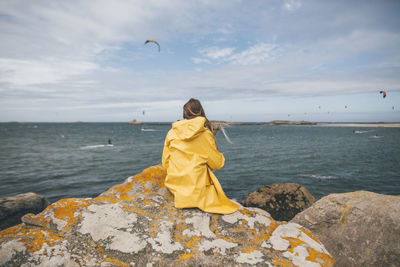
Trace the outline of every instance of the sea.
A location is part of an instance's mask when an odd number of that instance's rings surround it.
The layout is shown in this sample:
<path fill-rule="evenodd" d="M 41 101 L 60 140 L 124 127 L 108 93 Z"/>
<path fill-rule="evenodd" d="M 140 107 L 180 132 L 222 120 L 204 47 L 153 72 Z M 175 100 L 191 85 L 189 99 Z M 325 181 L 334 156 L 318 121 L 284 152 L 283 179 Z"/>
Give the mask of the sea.
<path fill-rule="evenodd" d="M 260 187 L 274 183 L 293 182 L 306 187 L 316 199 L 334 193 L 340 193 L 363 190 L 392 195 L 400 195 L 400 128 L 369 127 L 345 127 L 305 125 L 288 126 L 246 125 L 236 125 L 225 128 L 232 143 L 228 142 L 220 132 L 217 136 L 218 149 L 225 155 L 226 163 L 222 169 L 215 172 L 227 196 L 233 199 L 242 200 L 250 193 Z M 141 125 L 130 125 L 126 123 L 0 123 L 0 198 L 28 192 L 33 192 L 44 195 L 51 203 L 60 199 L 76 197 L 82 198 L 95 197 L 115 185 L 121 183 L 128 177 L 139 173 L 149 166 L 160 164 L 164 141 L 166 135 L 171 126 L 155 124 Z"/>

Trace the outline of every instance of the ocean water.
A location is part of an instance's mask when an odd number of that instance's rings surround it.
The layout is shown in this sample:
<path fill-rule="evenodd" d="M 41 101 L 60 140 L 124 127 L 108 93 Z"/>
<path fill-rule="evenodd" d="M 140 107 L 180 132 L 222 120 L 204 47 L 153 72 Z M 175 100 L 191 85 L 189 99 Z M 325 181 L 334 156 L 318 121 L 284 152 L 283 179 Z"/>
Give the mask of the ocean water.
<path fill-rule="evenodd" d="M 293 182 L 303 185 L 318 199 L 328 194 L 364 190 L 385 194 L 400 195 L 400 128 L 319 127 L 315 126 L 279 126 L 244 125 L 227 127 L 226 130 L 233 144 L 228 143 L 221 134 L 216 137 L 220 151 L 224 153 L 226 160 L 224 168 L 215 172 L 227 196 L 236 199 L 242 199 L 255 189 L 272 183 Z M 62 198 L 77 197 L 94 197 L 116 184 L 122 183 L 127 177 L 137 174 L 147 167 L 160 163 L 165 135 L 170 130 L 170 125 L 146 125 L 146 131 L 141 130 L 142 126 L 123 123 L 0 123 L 0 198 L 27 192 L 34 192 L 44 195 L 52 202 Z M 112 139 L 112 145 L 108 145 L 108 139 Z"/>

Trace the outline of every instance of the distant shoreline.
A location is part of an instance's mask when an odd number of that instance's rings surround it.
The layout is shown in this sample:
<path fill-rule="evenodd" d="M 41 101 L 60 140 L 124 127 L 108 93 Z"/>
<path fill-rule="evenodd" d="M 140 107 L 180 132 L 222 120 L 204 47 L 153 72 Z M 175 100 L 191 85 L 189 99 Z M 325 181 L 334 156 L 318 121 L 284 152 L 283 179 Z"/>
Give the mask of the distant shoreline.
<path fill-rule="evenodd" d="M 400 123 L 318 123 L 314 126 L 327 127 L 400 127 Z"/>

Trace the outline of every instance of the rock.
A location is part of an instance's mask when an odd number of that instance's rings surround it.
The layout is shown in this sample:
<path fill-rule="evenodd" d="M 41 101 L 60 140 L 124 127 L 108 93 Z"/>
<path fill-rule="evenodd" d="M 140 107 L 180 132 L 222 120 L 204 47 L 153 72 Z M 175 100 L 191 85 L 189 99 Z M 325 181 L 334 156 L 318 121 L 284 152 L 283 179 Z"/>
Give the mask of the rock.
<path fill-rule="evenodd" d="M 298 223 L 311 230 L 323 243 L 332 254 L 335 260 L 335 266 L 399 266 L 400 260 L 400 196 L 392 196 L 363 191 L 341 194 L 331 194 L 319 200 L 306 210 L 296 215 L 292 222 Z"/>
<path fill-rule="evenodd" d="M 21 217 L 28 213 L 38 213 L 44 210 L 50 203 L 44 196 L 31 192 L 29 193 L 22 194 L 11 197 L 0 198 L 0 231 L 14 225 L 21 223 Z"/>
<path fill-rule="evenodd" d="M 137 125 L 142 123 L 140 122 L 135 119 L 134 119 L 129 122 L 127 123 L 131 125 Z"/>
<path fill-rule="evenodd" d="M 75 198 L 59 200 L 48 207 L 39 215 L 26 215 L 22 218 L 24 223 L 0 232 L 0 266 L 54 266 L 58 265 L 69 266 L 247 266 L 251 265 L 264 266 L 333 266 L 333 260 L 322 244 L 306 229 L 295 223 L 276 222 L 267 212 L 256 208 L 240 208 L 237 212 L 227 215 L 209 214 L 196 209 L 175 209 L 173 202 L 173 195 L 164 187 L 165 170 L 159 165 L 148 168 L 134 177 L 129 177 L 124 183 L 117 185 L 95 198 Z"/>
<path fill-rule="evenodd" d="M 275 220 L 284 221 L 289 221 L 298 213 L 309 207 L 313 203 L 315 202 L 315 198 L 311 195 L 307 189 L 295 183 L 277 183 L 262 187 L 249 194 L 244 203 L 248 207 L 255 207 L 263 209 L 270 213 Z"/>
<path fill-rule="evenodd" d="M 271 121 L 267 123 L 265 124 L 267 125 L 316 125 L 317 123 L 306 121 L 297 121 L 279 120 L 273 120 L 275 121 Z"/>

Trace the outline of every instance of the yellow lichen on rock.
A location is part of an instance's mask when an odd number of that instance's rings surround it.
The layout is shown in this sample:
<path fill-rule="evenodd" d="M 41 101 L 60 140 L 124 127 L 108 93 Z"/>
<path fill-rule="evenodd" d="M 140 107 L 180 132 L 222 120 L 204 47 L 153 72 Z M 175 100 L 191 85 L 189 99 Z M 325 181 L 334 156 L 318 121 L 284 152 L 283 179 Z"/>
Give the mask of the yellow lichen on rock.
<path fill-rule="evenodd" d="M 31 253 L 33 253 L 40 250 L 45 243 L 49 245 L 49 246 L 53 246 L 59 244 L 62 240 L 62 236 L 57 235 L 50 231 L 45 229 L 37 228 L 26 227 L 22 224 L 9 228 L 1 232 L 2 237 L 0 240 L 2 244 L 6 239 L 9 239 L 5 237 L 10 237 L 14 240 L 24 243 L 27 250 Z"/>
<path fill-rule="evenodd" d="M 288 267 L 297 266 L 292 264 L 289 261 L 285 260 L 283 260 L 279 258 L 280 259 L 273 259 L 272 264 L 275 266 L 284 267 Z"/>
<path fill-rule="evenodd" d="M 309 256 L 305 259 L 308 260 L 308 261 L 318 263 L 323 266 L 325 265 L 329 266 L 333 266 L 334 262 L 333 258 L 325 253 L 323 253 L 312 248 L 308 248 L 307 250 L 309 254 Z"/>
<path fill-rule="evenodd" d="M 127 263 L 122 262 L 117 259 L 113 258 L 107 258 L 106 256 L 105 261 L 107 262 L 117 266 L 130 267 L 131 265 Z"/>
<path fill-rule="evenodd" d="M 64 221 L 66 223 L 62 230 L 64 232 L 68 231 L 71 226 L 77 223 L 77 219 L 75 216 L 77 211 L 79 211 L 93 203 L 83 199 L 69 198 L 71 199 L 64 199 L 60 200 L 54 204 L 54 218 Z"/>

